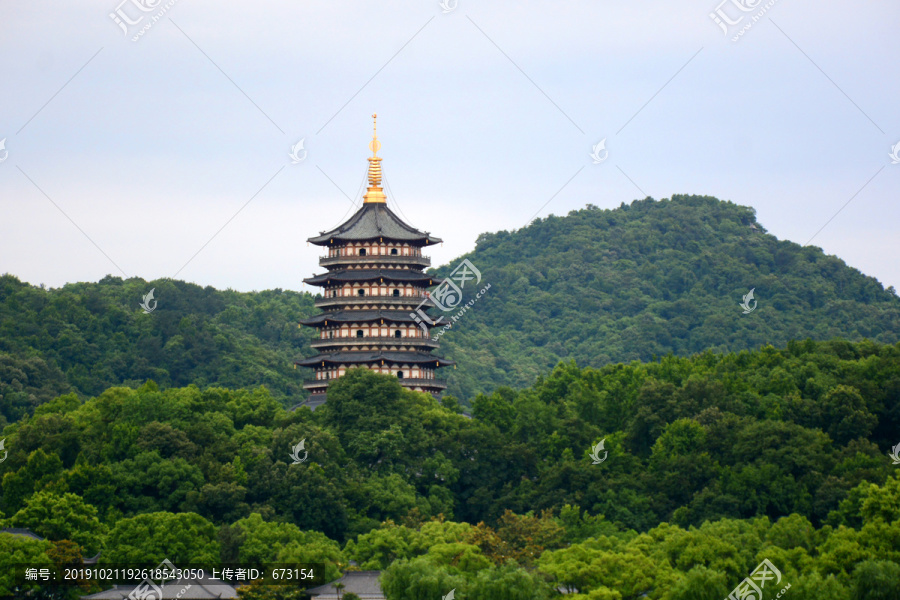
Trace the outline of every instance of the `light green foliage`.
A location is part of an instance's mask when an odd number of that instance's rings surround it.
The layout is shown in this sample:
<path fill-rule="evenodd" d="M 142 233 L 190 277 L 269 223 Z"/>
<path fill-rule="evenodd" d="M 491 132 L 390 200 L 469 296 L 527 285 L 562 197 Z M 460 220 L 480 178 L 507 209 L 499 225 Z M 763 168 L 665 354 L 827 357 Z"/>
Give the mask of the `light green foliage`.
<path fill-rule="evenodd" d="M 98 519 L 96 508 L 84 502 L 82 498 L 74 494 L 68 493 L 61 495 L 46 491 L 37 493 L 28 499 L 25 506 L 10 518 L 2 522 L 5 527 L 27 528 L 39 535 L 53 541 L 70 540 L 79 544 L 90 557 L 101 549 L 105 528 Z"/>
<path fill-rule="evenodd" d="M 460 542 L 469 537 L 473 527 L 465 523 L 457 523 L 434 520 L 422 524 L 418 529 L 395 524 L 392 520 L 384 523 L 381 527 L 348 542 L 346 549 L 348 556 L 359 563 L 361 568 L 376 570 L 385 568 L 398 559 L 417 557 L 428 552 L 430 548 L 443 544 L 452 544 Z"/>
<path fill-rule="evenodd" d="M 664 600 L 720 600 L 726 597 L 734 586 L 728 587 L 735 579 L 729 579 L 727 574 L 699 565 L 694 567 L 679 577 L 677 581 L 663 596 Z"/>
<path fill-rule="evenodd" d="M 483 419 L 467 419 L 428 395 L 403 390 L 393 378 L 356 370 L 332 384 L 327 405 L 317 411 L 285 412 L 264 389 L 120 387 L 81 403 L 65 397 L 8 428 L 0 511 L 38 527 L 44 524 L 87 545 L 102 544 L 103 558 L 154 562 L 166 557 L 234 561 L 251 554 L 271 560 L 324 561 L 331 576 L 352 559 L 365 569 L 388 569 L 402 560 L 416 573 L 433 573 L 477 593 L 480 579 L 509 566 L 511 582 L 537 566 L 541 577 L 587 596 L 658 599 L 667 592 L 711 594 L 723 577 L 734 586 L 765 557 L 778 564 L 787 581 L 810 587 L 815 580 L 837 595 L 854 587 L 856 568 L 865 561 L 900 563 L 900 485 L 885 451 L 900 420 L 900 347 L 835 341 L 825 343 L 801 342 L 736 354 L 703 353 L 690 358 L 664 357 L 657 362 L 584 369 L 565 362 L 524 390 L 501 389 L 485 401 Z M 797 399 L 820 402 L 831 392 L 863 407 L 879 421 L 868 435 L 839 444 L 828 432 L 841 410 L 810 416 L 797 408 Z M 591 464 L 589 449 L 603 438 L 609 454 L 603 464 Z M 290 448 L 305 438 L 308 461 L 291 465 Z"/>
<path fill-rule="evenodd" d="M 17 594 L 14 579 L 14 570 L 16 565 L 33 565 L 38 568 L 43 567 L 52 567 L 52 561 L 46 554 L 53 546 L 48 540 L 40 541 L 20 536 L 13 535 L 6 533 L 0 533 L 0 597 L 21 597 L 25 590 L 35 589 L 36 585 L 26 585 L 19 589 Z"/>
<path fill-rule="evenodd" d="M 239 549 L 238 562 L 254 564 L 275 563 L 324 563 L 326 572 L 322 575 L 328 582 L 340 576 L 340 569 L 346 562 L 338 544 L 320 532 L 312 531 L 303 531 L 291 523 L 266 522 L 257 512 L 236 522 L 232 526 L 240 528 L 242 542 Z"/>
<path fill-rule="evenodd" d="M 188 563 L 217 564 L 219 557 L 219 544 L 217 540 L 215 526 L 199 515 L 192 513 L 180 513 L 156 512 L 119 520 L 109 533 L 105 550 L 101 557 L 101 561 L 106 564 L 156 564 L 167 558 L 176 565 Z"/>
<path fill-rule="evenodd" d="M 455 568 L 464 573 L 473 573 L 492 566 L 491 560 L 484 556 L 480 548 L 471 544 L 459 543 L 439 543 L 429 548 L 425 556 L 432 564 L 450 566 Z"/>

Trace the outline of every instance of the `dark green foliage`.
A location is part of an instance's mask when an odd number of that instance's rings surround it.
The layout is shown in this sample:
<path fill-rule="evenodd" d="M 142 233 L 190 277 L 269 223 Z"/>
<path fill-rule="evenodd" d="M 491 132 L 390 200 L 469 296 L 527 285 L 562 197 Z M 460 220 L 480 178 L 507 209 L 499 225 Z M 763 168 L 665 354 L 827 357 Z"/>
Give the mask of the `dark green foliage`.
<path fill-rule="evenodd" d="M 854 600 L 887 600 L 900 598 L 900 566 L 896 562 L 867 560 L 858 564 L 854 570 L 853 595 Z"/>
<path fill-rule="evenodd" d="M 9 274 L 0 276 L 0 426 L 19 419 L 38 405 L 65 391 L 74 391 L 83 396 L 97 395 L 110 386 L 123 385 L 135 387 L 151 379 L 164 388 L 194 384 L 200 386 L 252 387 L 264 384 L 279 401 L 291 406 L 303 399 L 302 370 L 294 370 L 291 361 L 302 354 L 311 332 L 298 329 L 298 321 L 315 313 L 310 294 L 279 290 L 245 293 L 204 288 L 180 281 L 129 279 L 108 276 L 98 283 L 78 283 L 48 290 L 25 284 Z M 145 315 L 138 304 L 153 287 L 156 304 L 154 312 Z"/>
<path fill-rule="evenodd" d="M 466 302 L 488 282 L 492 288 L 440 339 L 446 355 L 458 362 L 458 369 L 447 372 L 451 393 L 466 400 L 502 385 L 522 388 L 562 360 L 574 360 L 581 366 L 600 367 L 609 363 L 648 360 L 671 353 L 685 355 L 711 349 L 722 352 L 758 348 L 766 344 L 781 346 L 793 339 L 827 340 L 837 336 L 853 341 L 867 338 L 887 343 L 900 341 L 900 299 L 877 281 L 816 248 L 778 240 L 757 223 L 754 209 L 704 196 L 678 195 L 659 201 L 648 198 L 614 210 L 585 209 L 537 220 L 520 230 L 481 234 L 474 252 L 465 256 L 482 272 L 482 284 L 464 289 Z M 756 310 L 744 316 L 739 304 L 750 289 L 755 288 Z M 434 271 L 445 277 L 459 260 Z M 854 428 L 866 427 L 865 413 L 858 415 Z"/>

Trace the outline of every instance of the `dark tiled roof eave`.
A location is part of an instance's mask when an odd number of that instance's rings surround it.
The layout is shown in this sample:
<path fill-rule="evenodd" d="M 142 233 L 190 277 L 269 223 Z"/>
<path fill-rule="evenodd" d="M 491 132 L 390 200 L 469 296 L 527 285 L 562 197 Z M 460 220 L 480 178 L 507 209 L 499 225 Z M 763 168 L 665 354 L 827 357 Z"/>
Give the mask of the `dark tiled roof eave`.
<path fill-rule="evenodd" d="M 339 582 L 344 584 L 343 593 L 352 592 L 361 595 L 374 596 L 382 593 L 378 580 L 381 571 L 358 571 L 345 573 L 339 580 L 317 587 L 308 589 L 306 593 L 314 597 L 320 595 L 327 594 L 331 594 L 337 591 L 333 585 Z"/>
<path fill-rule="evenodd" d="M 300 320 L 301 324 L 309 326 L 321 325 L 328 321 L 335 323 L 362 323 L 382 320 L 394 323 L 416 323 L 415 319 L 411 316 L 410 311 L 382 310 L 337 310 L 318 314 L 308 319 Z M 438 327 L 444 325 L 446 321 L 442 321 L 429 327 Z M 438 317 L 432 317 L 435 321 Z"/>
<path fill-rule="evenodd" d="M 323 273 L 303 280 L 306 284 L 315 285 L 322 285 L 330 281 L 345 282 L 368 281 L 379 279 L 397 282 L 412 282 L 421 283 L 428 282 L 429 286 L 439 284 L 444 279 L 437 279 L 432 276 L 422 272 L 408 269 L 344 269 Z"/>
<path fill-rule="evenodd" d="M 294 363 L 299 366 L 316 366 L 323 362 L 339 364 L 350 364 L 376 362 L 383 360 L 395 363 L 415 364 L 434 363 L 439 367 L 456 365 L 452 360 L 422 352 L 382 351 L 366 351 L 350 352 L 338 352 L 323 354 L 299 360 Z"/>
<path fill-rule="evenodd" d="M 161 586 L 162 600 L 174 599 L 189 600 L 232 598 L 238 598 L 235 588 L 225 582 L 211 578 L 203 580 L 192 580 L 188 579 L 171 582 Z M 84 600 L 126 600 L 137 586 L 131 585 L 117 586 L 110 589 L 93 594 L 80 597 Z"/>
<path fill-rule="evenodd" d="M 307 239 L 309 242 L 318 245 L 327 246 L 334 240 L 341 242 L 364 241 L 378 239 L 385 239 L 393 241 L 408 242 L 423 245 L 430 245 L 442 242 L 441 239 L 411 227 L 405 223 L 383 203 L 367 203 L 345 222 L 335 229 Z"/>
<path fill-rule="evenodd" d="M 12 535 L 18 536 L 25 537 L 41 541 L 45 539 L 31 531 L 30 529 L 26 528 L 4 528 L 0 529 L 0 533 L 6 533 Z"/>

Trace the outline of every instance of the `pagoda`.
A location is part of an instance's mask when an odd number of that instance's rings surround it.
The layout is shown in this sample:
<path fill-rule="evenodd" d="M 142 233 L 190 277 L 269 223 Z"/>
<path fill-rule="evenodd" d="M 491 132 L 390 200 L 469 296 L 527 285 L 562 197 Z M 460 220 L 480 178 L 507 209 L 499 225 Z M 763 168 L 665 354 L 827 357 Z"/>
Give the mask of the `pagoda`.
<path fill-rule="evenodd" d="M 442 283 L 423 272 L 431 260 L 422 254 L 422 249 L 443 240 L 407 225 L 388 207 L 386 196 L 381 186 L 382 174 L 377 128 L 373 127 L 372 156 L 368 158 L 368 186 L 361 208 L 345 222 L 334 229 L 308 239 L 310 243 L 325 247 L 328 252 L 318 262 L 327 272 L 305 279 L 305 283 L 323 288 L 322 296 L 314 304 L 324 312 L 300 323 L 317 329 L 317 337 L 310 344 L 319 353 L 315 356 L 295 361 L 295 365 L 313 368 L 314 376 L 303 385 L 311 394 L 305 405 L 314 409 L 326 401 L 327 386 L 331 380 L 343 376 L 349 368 L 364 367 L 378 373 L 395 376 L 408 389 L 427 392 L 439 397 L 447 383 L 435 377 L 438 368 L 455 364 L 449 360 L 432 354 L 439 344 L 430 337 L 430 329 L 439 326 L 423 311 L 433 305 L 426 288 Z"/>

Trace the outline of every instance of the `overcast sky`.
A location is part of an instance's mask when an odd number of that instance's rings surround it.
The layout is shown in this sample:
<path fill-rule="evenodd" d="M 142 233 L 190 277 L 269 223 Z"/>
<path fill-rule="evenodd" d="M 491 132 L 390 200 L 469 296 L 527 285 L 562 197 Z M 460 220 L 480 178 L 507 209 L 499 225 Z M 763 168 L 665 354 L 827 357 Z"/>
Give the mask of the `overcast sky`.
<path fill-rule="evenodd" d="M 588 203 L 609 209 L 648 195 L 658 199 L 681 193 L 712 195 L 756 208 L 759 221 L 777 237 L 819 246 L 888 286 L 900 287 L 898 186 L 900 167 L 888 156 L 900 139 L 899 3 L 775 0 L 673 2 L 592 0 L 545 2 L 404 1 L 276 0 L 259 4 L 221 0 L 75 0 L 1 0 L 0 13 L 0 139 L 6 138 L 0 164 L 0 271 L 52 287 L 114 275 L 180 279 L 236 290 L 303 289 L 301 279 L 318 271 L 319 249 L 304 240 L 341 222 L 361 196 L 373 111 L 377 114 L 390 205 L 411 224 L 446 240 L 430 252 L 437 265 L 471 250 L 480 232 L 522 228 L 535 216 L 563 215 Z M 304 159 L 294 165 L 288 153 L 302 138 Z M 595 165 L 591 147 L 605 141 Z"/>

